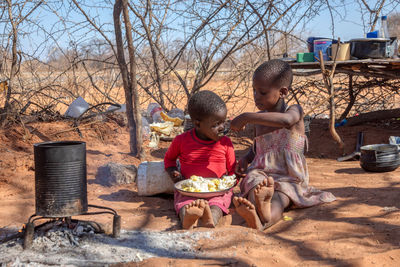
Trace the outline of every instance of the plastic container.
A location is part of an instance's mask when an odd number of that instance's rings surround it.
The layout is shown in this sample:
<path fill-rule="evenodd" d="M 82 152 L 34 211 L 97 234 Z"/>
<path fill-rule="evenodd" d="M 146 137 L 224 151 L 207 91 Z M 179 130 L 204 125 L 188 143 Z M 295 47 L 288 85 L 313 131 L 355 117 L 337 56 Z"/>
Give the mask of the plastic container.
<path fill-rule="evenodd" d="M 378 32 L 380 31 L 375 31 L 367 33 L 366 37 L 369 38 L 378 38 Z"/>
<path fill-rule="evenodd" d="M 380 30 L 379 28 L 378 36 L 379 38 L 383 38 L 388 39 L 390 38 L 387 24 L 387 16 L 382 16 L 381 19 Z"/>
<path fill-rule="evenodd" d="M 314 40 L 323 39 L 328 39 L 324 37 L 308 37 L 307 39 L 307 43 L 308 51 L 312 53 L 314 52 Z"/>
<path fill-rule="evenodd" d="M 313 52 L 314 50 L 314 55 L 318 60 L 319 58 L 319 51 L 321 51 L 323 56 L 323 60 L 326 61 L 330 60 L 329 59 L 328 54 L 328 49 L 332 44 L 332 39 L 316 39 L 318 40 L 314 40 L 314 47 Z"/>
<path fill-rule="evenodd" d="M 148 106 L 147 111 L 148 115 L 152 118 L 153 121 L 151 122 L 163 122 L 163 119 L 162 119 L 160 114 L 162 110 L 161 106 L 159 104 L 155 103 L 150 103 Z"/>
<path fill-rule="evenodd" d="M 338 44 L 338 43 L 335 44 L 336 43 L 332 44 L 331 49 L 330 56 L 331 60 L 334 60 L 336 55 L 336 61 L 342 61 L 349 60 L 350 58 L 350 43 L 342 43 Z M 337 55 L 335 54 L 337 53 Z"/>
<path fill-rule="evenodd" d="M 65 113 L 64 116 L 70 117 L 77 118 L 85 112 L 85 111 L 89 109 L 89 104 L 80 96 L 72 102 Z"/>
<path fill-rule="evenodd" d="M 314 60 L 314 53 L 297 53 L 296 60 L 298 62 L 313 62 Z"/>
<path fill-rule="evenodd" d="M 168 193 L 173 194 L 174 190 L 174 184 L 171 179 L 169 175 L 165 170 L 163 161 L 147 161 L 141 163 L 138 167 L 137 179 L 138 195 L 141 196 L 149 196 L 164 193 Z"/>

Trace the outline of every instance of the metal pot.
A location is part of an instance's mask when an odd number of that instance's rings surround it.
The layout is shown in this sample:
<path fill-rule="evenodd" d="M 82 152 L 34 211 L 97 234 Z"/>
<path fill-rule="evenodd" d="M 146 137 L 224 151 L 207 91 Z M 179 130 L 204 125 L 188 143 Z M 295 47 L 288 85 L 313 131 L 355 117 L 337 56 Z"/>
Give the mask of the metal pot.
<path fill-rule="evenodd" d="M 400 158 L 398 149 L 397 145 L 387 144 L 376 144 L 363 146 L 361 148 L 360 166 L 366 171 L 379 172 L 385 172 L 392 171 L 396 169 L 400 166 Z"/>
<path fill-rule="evenodd" d="M 350 51 L 351 56 L 355 57 L 359 59 L 365 59 L 372 58 L 374 59 L 389 58 L 393 55 L 391 47 L 391 40 L 383 38 L 359 38 L 350 40 L 351 46 Z"/>

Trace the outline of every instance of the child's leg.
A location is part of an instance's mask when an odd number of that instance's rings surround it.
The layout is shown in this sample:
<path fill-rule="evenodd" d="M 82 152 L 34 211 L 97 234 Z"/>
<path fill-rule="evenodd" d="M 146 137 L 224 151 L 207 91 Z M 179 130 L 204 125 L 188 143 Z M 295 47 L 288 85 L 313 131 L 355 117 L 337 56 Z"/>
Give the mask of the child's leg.
<path fill-rule="evenodd" d="M 267 223 L 271 221 L 271 200 L 274 194 L 274 179 L 271 177 L 267 177 L 253 189 L 249 193 L 248 198 L 255 206 L 260 219 L 263 224 Z"/>
<path fill-rule="evenodd" d="M 216 226 L 223 215 L 223 213 L 221 209 L 217 206 L 216 205 L 212 205 L 211 207 L 207 204 L 204 210 L 204 213 L 202 218 L 201 219 L 204 227 L 213 228 Z"/>
<path fill-rule="evenodd" d="M 192 229 L 197 221 L 197 220 L 203 216 L 204 210 L 206 206 L 209 207 L 207 202 L 203 199 L 197 199 L 190 203 L 190 204 L 186 205 L 180 209 L 179 214 L 182 224 L 182 228 L 185 229 Z"/>
<path fill-rule="evenodd" d="M 271 201 L 271 217 L 270 221 L 265 224 L 265 228 L 267 228 L 278 222 L 282 217 L 284 209 L 289 206 L 290 202 L 290 200 L 287 195 L 278 191 L 275 191 Z"/>
<path fill-rule="evenodd" d="M 274 191 L 274 181 L 272 177 L 268 177 L 255 187 L 255 188 L 249 192 L 249 200 L 254 203 L 257 211 L 260 217 L 261 223 L 265 224 L 265 228 L 270 227 L 281 219 L 284 209 L 290 205 L 290 199 L 286 195 L 278 191 Z"/>
<path fill-rule="evenodd" d="M 255 206 L 248 200 L 246 198 L 238 197 L 233 197 L 233 202 L 236 208 L 236 212 L 243 218 L 244 218 L 248 226 L 251 228 L 259 230 L 264 230 L 264 227 L 261 222 L 257 214 Z"/>

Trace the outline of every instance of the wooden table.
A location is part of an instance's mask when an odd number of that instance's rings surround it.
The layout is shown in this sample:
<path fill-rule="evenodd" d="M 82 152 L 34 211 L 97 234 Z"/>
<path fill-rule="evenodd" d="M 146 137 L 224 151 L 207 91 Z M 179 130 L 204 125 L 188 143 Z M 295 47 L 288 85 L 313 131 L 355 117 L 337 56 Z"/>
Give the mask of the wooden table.
<path fill-rule="evenodd" d="M 336 61 L 336 68 L 335 73 L 342 73 L 350 75 L 355 75 L 369 77 L 392 79 L 400 79 L 400 59 L 365 59 L 359 60 Z M 290 64 L 294 75 L 299 76 L 307 76 L 319 74 L 321 73 L 320 62 L 304 62 L 300 63 L 294 62 Z M 325 61 L 324 64 L 326 69 L 332 69 L 334 62 L 332 61 Z"/>
<path fill-rule="evenodd" d="M 364 59 L 360 60 L 334 61 L 316 62 L 304 62 L 300 63 L 294 62 L 290 62 L 291 67 L 295 76 L 309 76 L 323 74 L 324 83 L 328 91 L 328 98 L 330 105 L 330 131 L 333 138 L 339 145 L 340 148 L 344 149 L 344 143 L 336 131 L 334 126 L 335 122 L 335 91 L 333 83 L 334 74 L 339 73 L 347 74 L 349 77 L 349 94 L 351 98 L 353 85 L 353 76 L 363 76 L 369 78 L 381 78 L 387 80 L 393 80 L 397 79 L 400 80 L 400 59 Z M 351 99 L 350 101 L 354 101 L 355 99 Z"/>

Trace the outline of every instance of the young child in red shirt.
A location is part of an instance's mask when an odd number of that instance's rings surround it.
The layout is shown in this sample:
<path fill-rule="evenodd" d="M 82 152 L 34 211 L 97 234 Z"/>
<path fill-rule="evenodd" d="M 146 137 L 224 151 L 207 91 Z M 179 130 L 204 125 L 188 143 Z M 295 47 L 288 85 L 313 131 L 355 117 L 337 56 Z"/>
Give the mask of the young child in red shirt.
<path fill-rule="evenodd" d="M 164 158 L 165 169 L 166 169 L 174 183 L 184 179 L 188 179 L 193 175 L 211 178 L 234 174 L 235 162 L 234 148 L 230 139 L 224 135 L 225 125 L 227 110 L 225 103 L 220 97 L 211 91 L 203 90 L 193 95 L 190 99 L 188 105 L 188 110 L 194 126 L 194 128 L 182 134 L 175 137 Z M 215 227 L 223 214 L 228 214 L 232 196 L 232 191 L 220 196 L 213 197 L 205 199 L 200 199 L 183 195 L 176 191 L 174 192 L 174 203 L 175 209 L 182 223 L 183 229 L 192 229 L 199 218 L 205 227 Z M 179 158 L 180 170 L 178 169 L 176 161 Z"/>

